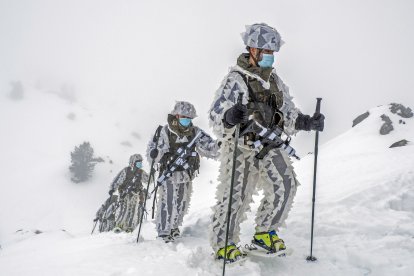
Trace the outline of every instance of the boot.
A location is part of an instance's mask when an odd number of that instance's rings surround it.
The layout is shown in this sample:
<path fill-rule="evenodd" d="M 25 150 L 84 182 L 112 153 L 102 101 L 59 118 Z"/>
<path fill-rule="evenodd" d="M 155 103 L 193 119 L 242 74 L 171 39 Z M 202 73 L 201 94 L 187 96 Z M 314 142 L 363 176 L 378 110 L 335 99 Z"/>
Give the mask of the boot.
<path fill-rule="evenodd" d="M 266 250 L 270 253 L 275 253 L 286 249 L 286 247 L 283 240 L 279 238 L 277 234 L 276 235 L 276 231 L 272 230 L 273 231 L 265 232 L 260 232 L 255 234 L 252 241 L 253 244 L 257 245 Z"/>
<path fill-rule="evenodd" d="M 234 244 L 231 244 L 227 246 L 227 252 L 226 263 L 232 263 L 237 261 L 241 259 L 245 256 Z M 224 259 L 225 247 L 218 249 L 216 256 L 218 260 Z"/>

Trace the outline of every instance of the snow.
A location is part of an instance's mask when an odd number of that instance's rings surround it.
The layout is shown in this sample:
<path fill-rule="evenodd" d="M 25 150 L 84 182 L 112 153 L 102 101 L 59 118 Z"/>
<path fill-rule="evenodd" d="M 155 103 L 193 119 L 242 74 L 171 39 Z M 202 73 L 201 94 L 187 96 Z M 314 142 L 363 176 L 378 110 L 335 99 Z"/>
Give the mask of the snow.
<path fill-rule="evenodd" d="M 43 90 L 31 87 L 23 100 L 18 102 L 2 99 L 0 103 L 0 124 L 2 131 L 0 146 L 0 166 L 2 170 L 0 201 L 0 275 L 221 275 L 221 262 L 214 261 L 208 241 L 208 230 L 215 191 L 218 163 L 202 160 L 201 174 L 195 181 L 191 206 L 182 229 L 183 238 L 172 244 L 165 244 L 157 238 L 152 220 L 143 224 L 141 242 L 135 243 L 137 233 L 127 234 L 105 233 L 90 235 L 95 212 L 107 197 L 108 186 L 116 173 L 126 165 L 130 154 L 143 151 L 150 136 L 133 127 L 132 109 L 127 109 L 115 118 L 108 116 L 106 110 L 77 102 L 68 102 Z M 279 233 L 289 247 L 295 251 L 287 258 L 263 259 L 252 257 L 242 264 L 228 265 L 227 275 L 414 275 L 414 162 L 412 158 L 414 151 L 414 118 L 403 119 L 407 124 L 399 124 L 400 116 L 390 113 L 387 105 L 369 109 L 370 116 L 355 127 L 321 146 L 319 152 L 314 247 L 314 254 L 319 260 L 314 263 L 305 262 L 310 248 L 310 230 L 313 160 L 313 155 L 309 154 L 293 165 L 301 183 L 286 225 Z M 105 163 L 98 163 L 92 180 L 79 184 L 71 183 L 68 169 L 71 150 L 85 140 L 90 141 L 96 155 L 105 158 Z M 254 213 L 248 213 L 248 220 L 242 224 L 242 245 L 248 243 L 254 231 Z M 385 137 L 378 133 L 382 123 L 380 115 L 385 113 L 393 121 L 395 130 Z M 402 139 L 412 141 L 406 147 L 388 148 L 391 144 Z M 256 195 L 253 210 L 257 209 L 260 195 Z M 127 140 L 133 144 L 132 148 L 120 145 Z M 141 140 L 131 137 L 133 131 L 142 136 Z M 66 118 L 71 112 L 76 115 L 74 120 Z M 309 139 L 313 139 L 313 133 L 308 133 Z"/>

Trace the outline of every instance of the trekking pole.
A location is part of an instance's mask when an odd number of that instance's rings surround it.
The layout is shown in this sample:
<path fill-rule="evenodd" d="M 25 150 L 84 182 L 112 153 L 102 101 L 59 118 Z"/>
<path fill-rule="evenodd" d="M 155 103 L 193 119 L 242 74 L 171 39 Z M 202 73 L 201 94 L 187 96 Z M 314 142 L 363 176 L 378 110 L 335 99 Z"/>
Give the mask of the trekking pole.
<path fill-rule="evenodd" d="M 226 231 L 225 244 L 224 253 L 223 266 L 222 275 L 224 276 L 225 275 L 225 271 L 227 255 L 228 238 L 229 232 L 230 217 L 231 211 L 231 207 L 233 192 L 234 182 L 235 178 L 236 164 L 238 145 L 240 130 L 240 123 L 236 125 L 234 146 L 233 159 L 232 170 L 230 188 L 230 193 L 228 199 L 229 200 L 227 214 L 227 220 Z M 243 92 L 239 92 L 238 98 L 237 100 L 237 104 L 242 104 L 242 102 Z"/>
<path fill-rule="evenodd" d="M 315 140 L 314 161 L 314 166 L 313 187 L 312 208 L 312 212 L 311 233 L 311 241 L 310 254 L 311 255 L 306 258 L 307 261 L 312 261 L 312 262 L 317 260 L 317 258 L 312 255 L 313 251 L 313 240 L 314 220 L 315 201 L 316 185 L 317 164 L 318 151 L 319 133 L 318 129 L 315 135 Z M 320 107 L 322 98 L 317 98 L 317 102 L 315 115 L 316 114 L 320 114 Z"/>
<path fill-rule="evenodd" d="M 156 198 L 158 186 L 156 182 L 155 185 L 156 185 L 153 191 L 154 195 L 153 203 L 152 208 L 152 219 L 154 219 L 155 208 L 156 202 Z"/>
<path fill-rule="evenodd" d="M 151 180 L 151 178 L 154 178 L 155 172 L 154 167 L 153 169 L 155 162 L 155 157 L 152 161 L 151 165 L 150 174 L 148 179 L 147 188 L 145 193 L 144 204 L 143 206 L 144 210 L 145 210 L 148 193 Z M 153 138 L 153 142 L 155 142 L 155 148 L 157 148 L 161 129 L 162 129 L 162 126 L 159 126 L 156 131 Z M 141 230 L 141 228 L 143 220 L 144 212 L 142 212 L 140 217 L 138 234 L 137 235 L 137 243 L 139 242 L 139 238 Z"/>
<path fill-rule="evenodd" d="M 97 217 L 94 224 L 91 234 L 92 235 L 93 234 L 98 222 L 98 221 Z"/>

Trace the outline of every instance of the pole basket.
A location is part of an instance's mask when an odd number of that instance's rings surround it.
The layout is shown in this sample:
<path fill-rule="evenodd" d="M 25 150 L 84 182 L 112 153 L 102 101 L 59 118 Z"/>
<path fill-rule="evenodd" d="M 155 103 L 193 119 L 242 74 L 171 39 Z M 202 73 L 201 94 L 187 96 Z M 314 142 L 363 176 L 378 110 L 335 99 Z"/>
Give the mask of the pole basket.
<path fill-rule="evenodd" d="M 317 258 L 314 256 L 309 256 L 305 259 L 309 262 L 313 262 L 317 261 Z"/>

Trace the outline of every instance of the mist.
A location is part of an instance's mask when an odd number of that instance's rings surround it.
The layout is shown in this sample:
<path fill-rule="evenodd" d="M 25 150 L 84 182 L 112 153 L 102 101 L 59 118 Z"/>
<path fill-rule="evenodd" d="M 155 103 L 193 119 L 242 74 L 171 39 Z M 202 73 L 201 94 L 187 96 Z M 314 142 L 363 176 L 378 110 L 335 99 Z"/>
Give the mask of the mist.
<path fill-rule="evenodd" d="M 234 65 L 239 54 L 245 51 L 240 35 L 246 24 L 264 22 L 274 27 L 280 32 L 285 43 L 276 55 L 275 67 L 279 75 L 289 87 L 295 102 L 305 114 L 313 114 L 317 97 L 322 97 L 322 111 L 326 117 L 326 127 L 321 137 L 322 143 L 340 134 L 350 128 L 355 117 L 372 107 L 393 102 L 400 102 L 412 107 L 414 99 L 411 89 L 414 85 L 411 74 L 414 70 L 413 2 L 400 0 L 331 1 L 326 0 L 310 1 L 154 1 L 12 1 L 0 0 L 0 103 L 7 101 L 11 81 L 21 81 L 24 86 L 41 87 L 45 89 L 65 85 L 73 86 L 76 102 L 89 110 L 104 112 L 115 122 L 132 125 L 145 140 L 150 137 L 158 124 L 164 124 L 168 113 L 176 100 L 186 100 L 195 104 L 199 116 L 194 123 L 208 130 L 207 113 L 214 95 L 229 67 Z M 302 132 L 293 142 L 301 155 L 312 150 L 313 136 Z M 43 122 L 33 122 L 41 129 Z"/>

